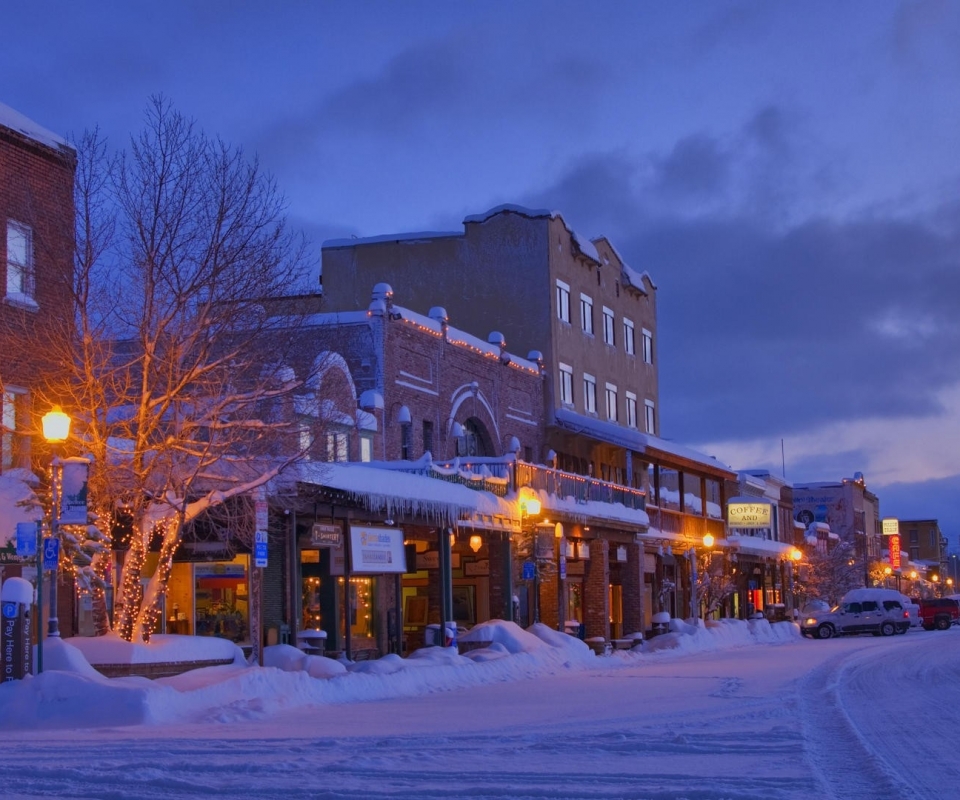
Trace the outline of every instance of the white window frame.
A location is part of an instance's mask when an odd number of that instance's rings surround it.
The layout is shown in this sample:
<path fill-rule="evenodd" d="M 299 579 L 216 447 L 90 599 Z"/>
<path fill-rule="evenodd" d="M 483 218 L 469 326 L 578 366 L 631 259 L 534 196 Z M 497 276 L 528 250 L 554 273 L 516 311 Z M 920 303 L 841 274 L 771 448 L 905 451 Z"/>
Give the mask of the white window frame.
<path fill-rule="evenodd" d="M 556 283 L 557 318 L 563 322 L 570 323 L 570 285 L 558 279 Z"/>
<path fill-rule="evenodd" d="M 7 219 L 5 247 L 6 257 L 6 299 L 35 307 L 34 295 L 35 291 L 35 277 L 32 229 L 23 223 Z M 12 253 L 14 236 L 22 237 L 24 244 L 23 261 L 14 261 Z"/>
<path fill-rule="evenodd" d="M 559 365 L 559 392 L 562 405 L 573 406 L 574 402 L 573 389 L 573 368 L 570 366 L 561 362 Z"/>
<path fill-rule="evenodd" d="M 643 327 L 642 332 L 643 362 L 649 364 L 653 364 L 653 332 Z"/>
<path fill-rule="evenodd" d="M 606 382 L 605 387 L 606 413 L 607 420 L 613 422 L 618 422 L 618 386 Z"/>
<path fill-rule="evenodd" d="M 608 307 L 602 306 L 603 334 L 604 342 L 609 345 L 615 346 L 615 315 L 613 310 Z"/>
<path fill-rule="evenodd" d="M 2 393 L 2 407 L 0 413 L 3 428 L 0 440 L 0 473 L 24 465 L 24 453 L 20 450 L 26 443 L 24 435 L 26 426 L 26 406 L 28 395 L 27 390 L 19 387 L 5 386 Z"/>
<path fill-rule="evenodd" d="M 596 414 L 597 386 L 595 376 L 584 372 L 583 376 L 584 398 L 584 409 L 586 413 Z"/>
<path fill-rule="evenodd" d="M 625 403 L 626 423 L 628 427 L 635 429 L 637 428 L 637 396 L 635 393 L 627 391 L 625 394 Z"/>
<path fill-rule="evenodd" d="M 644 400 L 645 412 L 645 426 L 646 432 L 652 435 L 656 435 L 656 414 L 654 401 L 649 400 Z"/>
<path fill-rule="evenodd" d="M 623 318 L 624 340 L 624 350 L 629 355 L 635 355 L 636 351 L 635 346 L 635 329 L 634 322 L 627 318 Z"/>
<path fill-rule="evenodd" d="M 588 335 L 594 335 L 593 305 L 593 301 L 591 297 L 585 293 L 581 293 L 580 298 L 581 326 L 584 333 Z"/>

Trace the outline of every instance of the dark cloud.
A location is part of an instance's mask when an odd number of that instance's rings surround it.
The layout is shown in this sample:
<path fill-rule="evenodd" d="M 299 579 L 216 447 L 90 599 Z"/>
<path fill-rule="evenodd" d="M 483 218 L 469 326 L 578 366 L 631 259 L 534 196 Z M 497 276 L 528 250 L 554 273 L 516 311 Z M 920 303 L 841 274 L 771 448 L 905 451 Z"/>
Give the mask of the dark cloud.
<path fill-rule="evenodd" d="M 680 140 L 666 157 L 655 160 L 655 176 L 652 188 L 668 196 L 685 199 L 722 194 L 727 187 L 730 169 L 730 159 L 715 139 L 701 134 L 696 134 Z"/>
<path fill-rule="evenodd" d="M 897 483 L 886 486 L 878 491 L 882 516 L 893 516 L 903 520 L 937 517 L 942 531 L 948 537 L 950 550 L 957 553 L 960 540 L 960 507 L 954 500 L 960 496 L 960 474 L 944 478 L 917 483 Z M 870 476 L 866 475 L 868 486 Z"/>
<path fill-rule="evenodd" d="M 651 273 L 658 285 L 661 402 L 664 433 L 681 441 L 788 436 L 817 424 L 871 417 L 929 416 L 941 412 L 936 392 L 955 382 L 960 374 L 960 325 L 956 320 L 956 299 L 960 294 L 960 216 L 956 204 L 938 208 L 926 216 L 909 219 L 875 213 L 866 218 L 843 220 L 814 217 L 786 226 L 773 217 L 748 213 L 755 196 L 745 195 L 739 209 L 718 207 L 693 216 L 661 203 L 665 171 L 650 172 L 646 161 L 618 153 L 592 155 L 571 166 L 552 187 L 523 199 L 531 205 L 560 208 L 569 222 L 584 235 L 608 234 L 630 264 Z M 722 187 L 724 153 L 715 143 L 700 139 L 694 147 L 687 140 L 660 161 L 676 164 L 674 186 L 690 185 L 697 163 L 711 174 L 699 186 Z M 766 108 L 745 126 L 760 141 L 783 148 L 780 114 Z"/>

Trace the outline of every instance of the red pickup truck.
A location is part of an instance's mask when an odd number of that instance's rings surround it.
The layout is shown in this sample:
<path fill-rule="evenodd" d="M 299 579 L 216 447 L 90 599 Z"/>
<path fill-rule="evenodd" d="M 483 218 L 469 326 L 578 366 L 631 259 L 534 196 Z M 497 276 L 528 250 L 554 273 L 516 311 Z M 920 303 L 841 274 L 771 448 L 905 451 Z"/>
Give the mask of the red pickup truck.
<path fill-rule="evenodd" d="M 952 625 L 960 624 L 960 604 L 956 599 L 946 598 L 922 598 L 915 601 L 919 604 L 919 611 L 922 627 L 926 630 L 948 630 Z"/>

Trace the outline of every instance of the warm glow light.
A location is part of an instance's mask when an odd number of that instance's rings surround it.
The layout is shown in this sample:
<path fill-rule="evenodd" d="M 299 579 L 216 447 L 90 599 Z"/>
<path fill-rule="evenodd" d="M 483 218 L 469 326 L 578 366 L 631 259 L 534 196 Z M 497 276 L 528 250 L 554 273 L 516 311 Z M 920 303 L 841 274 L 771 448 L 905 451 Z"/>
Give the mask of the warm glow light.
<path fill-rule="evenodd" d="M 521 511 L 529 516 L 535 516 L 540 514 L 541 508 L 541 504 L 539 500 L 535 498 L 530 498 L 521 502 Z"/>
<path fill-rule="evenodd" d="M 469 539 L 469 545 L 472 551 L 477 554 L 482 547 L 482 537 L 478 535 L 471 535 Z"/>
<path fill-rule="evenodd" d="M 916 570 L 914 570 L 910 572 L 910 578 L 914 580 L 918 577 L 918 574 Z"/>
<path fill-rule="evenodd" d="M 64 441 L 68 438 L 71 421 L 70 417 L 57 406 L 56 406 L 42 417 L 42 426 L 44 438 L 49 442 L 60 442 Z"/>
<path fill-rule="evenodd" d="M 892 568 L 888 566 L 884 568 L 884 574 L 888 576 L 892 574 Z"/>
<path fill-rule="evenodd" d="M 712 548 L 714 544 L 715 540 L 714 535 L 708 533 L 703 536 L 703 542 L 704 546 L 708 548 Z"/>
<path fill-rule="evenodd" d="M 952 586 L 953 584 L 953 579 L 951 578 L 947 578 L 946 583 L 948 586 Z"/>
<path fill-rule="evenodd" d="M 939 576 L 935 574 L 934 573 L 931 577 L 931 580 L 934 582 L 938 582 L 939 580 Z"/>
<path fill-rule="evenodd" d="M 791 560 L 797 561 L 801 560 L 803 555 L 801 551 L 797 548 L 793 548 L 790 553 Z"/>

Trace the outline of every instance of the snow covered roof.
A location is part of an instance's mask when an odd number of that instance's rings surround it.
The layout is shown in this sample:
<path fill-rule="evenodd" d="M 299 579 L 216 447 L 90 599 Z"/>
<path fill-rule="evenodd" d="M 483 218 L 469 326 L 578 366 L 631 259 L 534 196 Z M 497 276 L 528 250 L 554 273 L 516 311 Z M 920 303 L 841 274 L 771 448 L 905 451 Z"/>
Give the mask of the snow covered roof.
<path fill-rule="evenodd" d="M 406 514 L 420 516 L 441 524 L 452 525 L 476 515 L 516 517 L 511 504 L 490 493 L 471 489 L 459 484 L 392 469 L 377 468 L 355 463 L 330 463 L 304 462 L 294 466 L 294 475 L 301 482 L 334 489 L 344 492 L 369 511 L 395 516 Z"/>
<path fill-rule="evenodd" d="M 731 532 L 728 537 L 728 541 L 740 553 L 763 556 L 787 557 L 793 548 L 792 544 L 768 540 L 752 536 L 739 535 L 735 532 Z"/>
<path fill-rule="evenodd" d="M 724 478 L 734 479 L 737 475 L 733 470 L 715 458 L 688 447 L 674 443 L 640 431 L 579 414 L 568 409 L 556 409 L 555 415 L 557 425 L 568 430 L 589 435 L 601 440 L 645 454 L 673 456 L 696 464 L 715 473 L 721 473 Z"/>
<path fill-rule="evenodd" d="M 322 241 L 321 249 L 329 249 L 381 243 L 413 243 L 441 238 L 462 237 L 464 233 L 457 231 L 423 231 L 419 232 L 397 233 L 365 237 L 336 238 Z"/>
<path fill-rule="evenodd" d="M 75 149 L 64 139 L 39 125 L 24 115 L 0 102 L 0 125 L 8 128 L 39 143 L 54 149 L 64 148 L 71 150 Z"/>
<path fill-rule="evenodd" d="M 616 248 L 607 237 L 602 236 L 593 238 L 594 243 L 602 240 L 611 250 L 619 262 L 622 274 L 626 284 L 636 289 L 642 293 L 647 294 L 646 288 L 643 282 L 644 277 L 648 281 L 651 287 L 655 290 L 658 288 L 650 275 L 647 271 L 638 271 L 629 266 Z"/>

